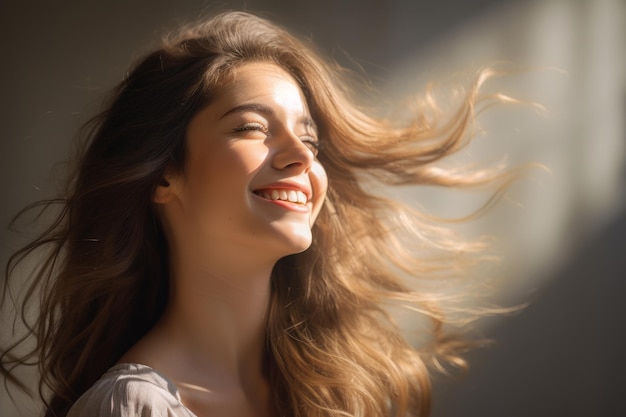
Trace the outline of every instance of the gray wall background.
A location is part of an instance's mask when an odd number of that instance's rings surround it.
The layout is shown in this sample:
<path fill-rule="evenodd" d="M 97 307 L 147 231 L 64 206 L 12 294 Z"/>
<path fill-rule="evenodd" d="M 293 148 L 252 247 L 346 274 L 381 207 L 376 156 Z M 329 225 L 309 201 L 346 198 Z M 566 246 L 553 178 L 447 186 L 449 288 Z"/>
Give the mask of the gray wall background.
<path fill-rule="evenodd" d="M 470 375 L 453 380 L 437 377 L 433 416 L 626 416 L 626 406 L 623 402 L 625 365 L 626 225 L 626 46 L 626 2 L 619 0 L 487 0 L 303 1 L 263 0 L 210 2 L 201 0 L 21 2 L 6 0 L 0 4 L 0 222 L 1 226 L 0 259 L 3 263 L 25 236 L 5 230 L 11 216 L 28 203 L 54 195 L 56 166 L 67 158 L 72 138 L 79 126 L 97 109 L 103 94 L 122 78 L 129 64 L 168 28 L 212 9 L 247 7 L 268 16 L 316 42 L 324 51 L 350 67 L 362 66 L 375 86 L 390 100 L 397 100 L 409 92 L 419 93 L 425 83 L 449 73 L 499 61 L 511 61 L 524 67 L 557 67 L 567 72 L 534 71 L 493 82 L 491 89 L 545 104 L 551 112 L 547 119 L 525 110 L 495 110 L 480 119 L 489 134 L 470 148 L 461 160 L 485 161 L 507 153 L 512 163 L 542 162 L 552 169 L 552 175 L 539 175 L 511 190 L 511 199 L 524 205 L 503 204 L 486 218 L 469 226 L 469 233 L 484 232 L 499 236 L 504 257 L 495 281 L 502 304 L 531 300 L 531 305 L 519 314 L 482 323 L 482 331 L 497 342 L 493 347 L 470 353 Z M 473 206 L 474 196 L 442 194 L 429 190 L 404 189 L 401 196 L 439 214 L 459 214 L 454 208 Z M 16 393 L 16 406 L 3 391 L 0 397 L 0 416 L 34 415 L 34 404 Z M 1 336 L 8 335 L 9 324 L 4 321 Z"/>

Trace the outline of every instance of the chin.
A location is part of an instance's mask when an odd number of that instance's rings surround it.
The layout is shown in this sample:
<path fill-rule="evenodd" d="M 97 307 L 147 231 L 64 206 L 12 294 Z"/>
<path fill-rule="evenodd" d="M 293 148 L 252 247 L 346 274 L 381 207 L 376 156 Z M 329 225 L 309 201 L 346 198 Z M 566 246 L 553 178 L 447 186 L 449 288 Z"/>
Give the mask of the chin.
<path fill-rule="evenodd" d="M 305 251 L 311 246 L 312 240 L 310 239 L 304 239 L 301 241 L 295 242 L 293 243 L 295 244 L 291 245 L 292 249 L 289 254 L 295 254 L 300 253 Z"/>
<path fill-rule="evenodd" d="M 284 252 L 284 256 L 291 255 L 303 252 L 310 247 L 312 242 L 312 237 L 311 232 L 312 231 L 308 230 L 304 233 L 292 234 L 290 236 L 286 236 L 283 241 Z"/>

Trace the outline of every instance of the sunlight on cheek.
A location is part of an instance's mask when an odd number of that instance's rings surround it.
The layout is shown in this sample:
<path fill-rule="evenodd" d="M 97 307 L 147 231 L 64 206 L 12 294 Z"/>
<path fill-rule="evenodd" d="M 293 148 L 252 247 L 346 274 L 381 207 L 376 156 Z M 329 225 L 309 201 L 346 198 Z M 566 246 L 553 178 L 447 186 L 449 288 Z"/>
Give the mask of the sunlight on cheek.
<path fill-rule="evenodd" d="M 213 167 L 210 171 L 219 172 L 221 177 L 225 177 L 230 172 L 238 172 L 239 174 L 251 177 L 259 171 L 268 161 L 270 153 L 268 148 L 261 140 L 247 140 L 243 139 L 235 142 L 223 151 L 215 155 L 211 158 Z"/>
<path fill-rule="evenodd" d="M 312 227 L 316 220 L 324 204 L 328 187 L 328 178 L 326 172 L 321 163 L 317 161 L 312 166 L 310 175 L 313 188 L 314 198 L 314 203 L 312 210 L 310 221 L 310 226 Z"/>

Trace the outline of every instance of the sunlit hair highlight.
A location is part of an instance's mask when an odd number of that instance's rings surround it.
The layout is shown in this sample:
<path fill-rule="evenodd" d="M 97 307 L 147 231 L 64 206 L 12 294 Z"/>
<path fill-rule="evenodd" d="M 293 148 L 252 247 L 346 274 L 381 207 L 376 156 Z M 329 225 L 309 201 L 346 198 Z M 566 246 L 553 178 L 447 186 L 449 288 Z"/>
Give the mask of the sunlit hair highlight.
<path fill-rule="evenodd" d="M 438 162 L 463 148 L 474 133 L 474 117 L 481 106 L 509 100 L 503 96 L 481 97 L 480 87 L 493 73 L 489 70 L 481 70 L 452 113 L 440 112 L 432 94 L 423 95 L 410 118 L 377 118 L 355 105 L 354 79 L 342 69 L 319 58 L 313 48 L 265 19 L 242 12 L 229 12 L 169 34 L 159 49 L 146 56 L 115 89 L 104 111 L 91 122 L 88 140 L 62 199 L 43 203 L 44 208 L 59 207 L 49 228 L 9 259 L 7 279 L 19 263 L 47 249 L 20 308 L 36 305 L 39 313 L 33 323 L 24 318 L 28 337 L 34 338 L 35 346 L 25 354 L 13 354 L 26 338 L 2 351 L 2 373 L 18 385 L 12 367 L 32 361 L 38 365 L 48 416 L 64 416 L 75 400 L 155 324 L 165 308 L 168 296 L 168 246 L 151 198 L 166 169 L 184 169 L 186 126 L 193 115 L 210 103 L 235 68 L 247 62 L 271 62 L 284 68 L 300 85 L 319 130 L 321 146 L 319 158 L 330 178 L 326 202 L 313 229 L 313 243 L 307 251 L 281 259 L 274 268 L 267 334 L 267 364 L 276 414 L 298 417 L 331 416 L 426 416 L 430 408 L 430 365 L 445 362 L 464 367 L 460 354 L 469 344 L 445 333 L 446 314 L 434 292 L 420 291 L 418 283 L 462 275 L 486 245 L 483 241 L 466 242 L 432 217 L 369 190 L 370 184 L 454 187 L 492 186 L 495 196 L 518 174 L 499 167 L 464 171 L 443 168 Z M 409 344 L 388 312 L 388 305 L 402 305 L 432 320 L 432 344 L 418 350 Z"/>

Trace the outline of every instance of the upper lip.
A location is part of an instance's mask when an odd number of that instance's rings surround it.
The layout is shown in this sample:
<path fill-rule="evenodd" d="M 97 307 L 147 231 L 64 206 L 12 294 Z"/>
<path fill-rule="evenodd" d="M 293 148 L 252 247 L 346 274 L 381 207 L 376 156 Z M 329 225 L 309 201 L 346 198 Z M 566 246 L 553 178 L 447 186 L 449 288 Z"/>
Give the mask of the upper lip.
<path fill-rule="evenodd" d="M 308 202 L 312 197 L 312 192 L 311 188 L 308 184 L 304 184 L 292 181 L 280 181 L 254 188 L 253 192 L 257 192 L 262 190 L 279 189 L 291 190 L 300 191 L 304 193 Z"/>

